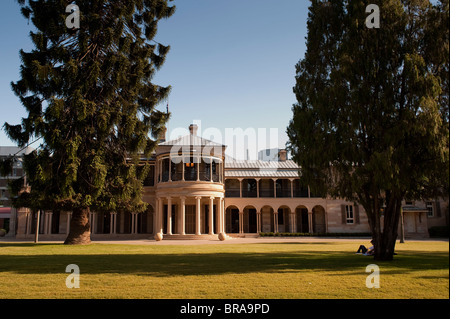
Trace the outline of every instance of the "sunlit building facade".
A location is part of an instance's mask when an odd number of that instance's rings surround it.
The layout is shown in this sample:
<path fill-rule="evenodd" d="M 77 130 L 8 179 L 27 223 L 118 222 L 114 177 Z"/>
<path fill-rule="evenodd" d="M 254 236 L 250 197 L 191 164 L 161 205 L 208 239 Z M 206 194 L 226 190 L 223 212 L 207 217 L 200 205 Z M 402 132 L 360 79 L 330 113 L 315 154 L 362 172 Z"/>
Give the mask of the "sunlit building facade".
<path fill-rule="evenodd" d="M 262 152 L 258 160 L 236 160 L 225 156 L 226 146 L 205 139 L 197 135 L 197 125 L 190 125 L 188 135 L 167 142 L 163 137 L 151 158 L 142 158 L 142 162 L 151 164 L 150 172 L 144 183 L 143 199 L 149 204 L 146 212 L 92 212 L 90 218 L 92 239 L 169 239 L 218 239 L 221 232 L 225 237 L 257 237 L 261 233 L 286 233 L 335 234 L 370 234 L 367 218 L 362 206 L 339 199 L 323 198 L 300 183 L 298 164 L 287 158 L 286 150 L 279 150 L 275 161 L 272 148 L 268 157 Z M 61 240 L 65 238 L 70 229 L 71 212 L 41 211 L 39 226 L 36 222 L 38 213 L 23 209 L 14 212 L 14 231 L 17 238 L 33 238 L 38 227 L 41 239 Z M 435 199 L 428 201 L 405 202 L 404 209 L 403 226 L 407 237 L 428 237 L 429 227 L 448 225 L 448 199 Z"/>

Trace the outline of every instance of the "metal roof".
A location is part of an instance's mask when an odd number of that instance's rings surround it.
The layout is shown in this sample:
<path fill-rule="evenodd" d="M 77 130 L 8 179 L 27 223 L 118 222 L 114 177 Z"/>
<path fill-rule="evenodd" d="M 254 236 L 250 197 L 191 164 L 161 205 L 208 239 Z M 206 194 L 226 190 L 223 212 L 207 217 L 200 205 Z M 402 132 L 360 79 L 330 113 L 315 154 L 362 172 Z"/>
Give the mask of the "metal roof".
<path fill-rule="evenodd" d="M 257 178 L 259 177 L 264 178 L 299 178 L 298 171 L 296 170 L 225 170 L 225 178 Z"/>
<path fill-rule="evenodd" d="M 246 160 L 233 160 L 225 161 L 225 177 L 246 178 L 246 177 L 255 178 L 259 177 L 272 178 L 298 178 L 299 167 L 293 160 L 279 161 Z"/>
<path fill-rule="evenodd" d="M 183 136 L 176 139 L 167 141 L 158 144 L 161 146 L 182 145 L 197 146 L 219 146 L 221 147 L 225 145 L 223 145 L 212 141 L 201 137 L 199 136 L 190 134 L 190 135 Z"/>
<path fill-rule="evenodd" d="M 31 147 L 20 148 L 15 146 L 0 146 L 0 156 L 8 156 L 16 154 L 19 155 L 25 155 L 30 153 L 35 150 Z"/>
<path fill-rule="evenodd" d="M 273 161 L 251 160 L 228 160 L 228 157 L 226 162 L 225 160 L 225 168 L 228 169 L 273 169 L 277 170 L 282 169 L 289 169 L 293 170 L 298 171 L 299 167 L 295 162 L 291 160 L 281 161 Z"/>

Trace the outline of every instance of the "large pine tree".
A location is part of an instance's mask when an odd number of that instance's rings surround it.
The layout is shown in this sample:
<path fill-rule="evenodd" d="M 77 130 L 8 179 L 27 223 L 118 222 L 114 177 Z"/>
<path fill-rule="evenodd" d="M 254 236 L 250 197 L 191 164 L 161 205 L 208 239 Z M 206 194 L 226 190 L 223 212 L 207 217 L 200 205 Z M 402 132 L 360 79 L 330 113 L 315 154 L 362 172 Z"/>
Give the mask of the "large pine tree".
<path fill-rule="evenodd" d="M 448 0 L 443 0 L 433 4 L 427 0 L 331 1 L 312 0 L 309 13 L 306 56 L 296 66 L 297 75 L 294 90 L 298 103 L 293 106 L 293 118 L 288 126 L 289 147 L 294 159 L 301 167 L 301 179 L 316 191 L 328 196 L 344 198 L 362 205 L 366 212 L 375 242 L 376 252 L 375 258 L 379 260 L 389 260 L 393 257 L 403 199 L 433 198 L 448 193 L 449 177 L 449 121 L 448 104 L 449 88 L 448 84 L 449 70 L 449 11 Z M 371 3 L 378 3 L 380 15 L 380 28 L 368 28 L 365 22 L 367 17 L 366 8 Z"/>
<path fill-rule="evenodd" d="M 25 157 L 24 165 L 31 192 L 21 194 L 16 200 L 16 204 L 39 209 L 59 209 L 73 212 L 66 244 L 85 244 L 90 242 L 89 214 L 91 210 L 99 211 L 144 210 L 146 205 L 141 198 L 142 182 L 149 168 L 139 164 L 139 154 L 149 155 L 156 146 L 156 140 L 169 115 L 156 109 L 157 105 L 168 96 L 171 87 L 163 87 L 150 83 L 157 69 L 162 66 L 169 48 L 153 40 L 156 34 L 158 21 L 168 18 L 174 13 L 175 7 L 169 5 L 169 0 L 44 0 L 30 1 L 20 0 L 22 14 L 34 24 L 35 30 L 30 35 L 35 47 L 31 52 L 20 51 L 22 62 L 20 80 L 12 84 L 12 89 L 20 99 L 28 114 L 18 126 L 5 123 L 4 127 L 10 138 L 22 146 L 36 139 L 41 139 L 38 150 Z M 70 4 L 77 4 L 80 15 L 79 28 L 68 28 L 66 7 Z"/>

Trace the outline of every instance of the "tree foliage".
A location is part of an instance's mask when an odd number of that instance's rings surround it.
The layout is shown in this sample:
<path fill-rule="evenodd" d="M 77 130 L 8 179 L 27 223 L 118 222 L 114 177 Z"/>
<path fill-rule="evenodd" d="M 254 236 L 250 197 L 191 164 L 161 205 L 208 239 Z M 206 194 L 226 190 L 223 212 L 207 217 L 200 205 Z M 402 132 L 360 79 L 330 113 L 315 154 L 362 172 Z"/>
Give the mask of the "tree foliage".
<path fill-rule="evenodd" d="M 293 118 L 288 126 L 289 147 L 294 159 L 301 167 L 301 178 L 314 189 L 330 196 L 343 198 L 361 204 L 367 213 L 371 230 L 376 241 L 377 259 L 391 259 L 394 251 L 402 200 L 406 198 L 433 198 L 448 193 L 449 179 L 449 120 L 448 101 L 449 91 L 448 0 L 443 0 L 433 4 L 427 0 L 345 1 L 327 1 L 313 0 L 310 7 L 308 23 L 307 51 L 304 58 L 296 66 L 297 75 L 294 91 L 298 102 L 293 106 Z M 365 10 L 369 3 L 376 3 L 380 9 L 381 28 L 368 28 L 364 22 L 368 14 Z M 381 213 L 384 206 L 382 225 Z"/>
<path fill-rule="evenodd" d="M 169 0 L 76 0 L 80 13 L 80 29 L 69 29 L 65 22 L 68 14 L 64 9 L 74 1 L 55 0 L 21 1 L 22 15 L 31 20 L 36 30 L 29 33 L 35 48 L 30 52 L 20 51 L 21 61 L 20 80 L 11 84 L 14 92 L 20 99 L 28 114 L 19 125 L 4 124 L 4 128 L 10 138 L 22 146 L 37 138 L 43 139 L 39 150 L 25 156 L 24 165 L 31 191 L 17 199 L 17 205 L 45 209 L 60 209 L 74 212 L 68 243 L 78 243 L 76 237 L 86 236 L 80 242 L 89 242 L 87 216 L 90 210 L 103 211 L 135 210 L 142 211 L 146 205 L 141 199 L 142 182 L 148 170 L 147 166 L 139 165 L 139 155 L 149 156 L 157 144 L 156 139 L 168 118 L 168 114 L 157 110 L 157 105 L 169 96 L 170 87 L 162 87 L 151 83 L 152 77 L 163 64 L 170 47 L 154 41 L 159 20 L 168 18 L 174 13 L 175 7 L 168 4 Z M 74 234 L 83 225 L 83 231 Z M 83 222 L 78 221 L 79 214 Z"/>

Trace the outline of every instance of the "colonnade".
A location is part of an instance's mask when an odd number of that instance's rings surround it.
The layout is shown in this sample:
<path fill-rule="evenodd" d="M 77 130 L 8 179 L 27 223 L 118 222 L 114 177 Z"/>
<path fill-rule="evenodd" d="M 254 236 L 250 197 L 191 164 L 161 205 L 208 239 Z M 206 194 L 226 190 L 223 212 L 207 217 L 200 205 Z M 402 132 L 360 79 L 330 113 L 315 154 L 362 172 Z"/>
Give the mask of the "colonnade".
<path fill-rule="evenodd" d="M 157 197 L 156 202 L 155 229 L 154 233 L 164 233 L 168 235 L 173 235 L 173 229 L 172 225 L 175 221 L 173 219 L 172 209 L 173 205 L 177 204 L 178 208 L 175 214 L 177 228 L 174 232 L 180 235 L 186 235 L 188 232 L 186 223 L 187 219 L 186 212 L 187 202 L 192 203 L 194 199 L 195 207 L 195 218 L 194 220 L 195 226 L 193 235 L 202 235 L 202 225 L 205 221 L 201 219 L 202 213 L 202 204 L 205 204 L 205 199 L 208 206 L 208 230 L 207 234 L 212 235 L 224 232 L 224 197 L 204 196 L 198 196 L 190 197 L 184 196 L 174 197 L 168 196 L 170 197 Z M 167 213 L 165 212 L 164 205 L 167 205 Z M 166 225 L 164 225 L 164 218 L 166 218 Z M 216 210 L 214 213 L 214 206 L 216 206 Z"/>
<path fill-rule="evenodd" d="M 278 215 L 282 213 L 270 207 L 270 212 L 263 213 L 263 207 L 257 210 L 252 207 L 245 207 L 244 209 L 238 209 L 236 206 L 230 205 L 226 211 L 226 219 L 228 214 L 232 214 L 232 210 L 236 208 L 235 215 L 237 210 L 239 210 L 238 229 L 238 233 L 242 234 L 248 232 L 258 233 L 268 231 L 263 229 L 263 225 L 270 225 L 271 231 L 275 233 L 280 232 L 279 226 L 283 224 L 286 228 L 280 231 L 283 232 L 288 232 L 292 233 L 299 232 L 306 232 L 313 233 L 315 230 L 314 215 L 314 211 L 307 211 L 303 206 L 304 212 L 291 211 L 290 208 L 288 213 L 283 212 L 285 218 L 280 224 Z M 248 229 L 245 229 L 245 218 L 249 211 L 244 211 L 247 209 L 252 209 L 256 210 L 256 227 L 252 232 L 250 229 L 250 222 L 248 219 Z M 304 228 L 297 225 L 302 224 L 302 214 L 307 214 L 307 225 L 305 222 Z M 319 225 L 326 229 L 326 214 L 325 211 L 322 212 L 324 221 L 323 225 Z M 232 233 L 231 229 L 236 229 L 236 222 L 234 226 L 230 224 L 230 229 L 226 232 Z M 270 217 L 263 220 L 263 214 L 269 214 Z M 229 222 L 234 223 L 231 216 Z"/>

